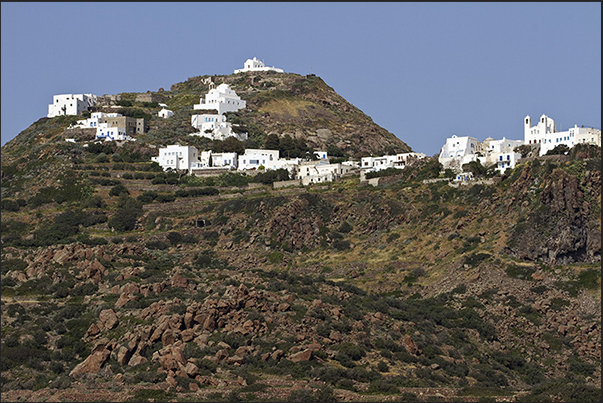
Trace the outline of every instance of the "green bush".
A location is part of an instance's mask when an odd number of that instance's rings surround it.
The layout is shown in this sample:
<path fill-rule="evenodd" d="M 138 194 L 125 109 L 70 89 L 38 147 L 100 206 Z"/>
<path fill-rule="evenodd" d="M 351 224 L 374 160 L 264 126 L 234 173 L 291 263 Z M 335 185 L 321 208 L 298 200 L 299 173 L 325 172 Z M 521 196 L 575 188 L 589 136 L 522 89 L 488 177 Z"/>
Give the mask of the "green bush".
<path fill-rule="evenodd" d="M 119 182 L 109 191 L 109 195 L 112 196 L 118 196 L 122 194 L 128 194 L 130 193 L 128 189 L 120 182 Z"/>
<path fill-rule="evenodd" d="M 268 261 L 273 264 L 277 264 L 282 262 L 284 257 L 284 255 L 282 252 L 278 251 L 273 251 L 267 255 Z"/>
<path fill-rule="evenodd" d="M 176 393 L 162 389 L 137 389 L 134 393 L 132 398 L 128 399 L 128 401 L 133 402 L 165 402 L 170 401 L 176 397 Z"/>

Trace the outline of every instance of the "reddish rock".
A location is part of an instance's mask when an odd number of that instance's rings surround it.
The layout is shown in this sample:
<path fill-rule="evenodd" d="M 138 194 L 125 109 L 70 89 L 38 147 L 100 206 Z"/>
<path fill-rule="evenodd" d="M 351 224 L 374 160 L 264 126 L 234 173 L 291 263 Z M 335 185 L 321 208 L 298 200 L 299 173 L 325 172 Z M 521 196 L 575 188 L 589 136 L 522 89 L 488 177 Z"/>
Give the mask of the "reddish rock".
<path fill-rule="evenodd" d="M 92 323 L 88 329 L 86 333 L 86 336 L 94 336 L 100 333 L 100 330 L 98 326 L 94 323 Z"/>
<path fill-rule="evenodd" d="M 175 343 L 176 341 L 176 335 L 174 331 L 170 329 L 166 329 L 168 330 L 165 330 L 161 337 L 161 340 L 163 344 L 163 346 L 167 346 Z"/>
<path fill-rule="evenodd" d="M 217 347 L 219 347 L 223 349 L 231 349 L 231 346 L 228 344 L 222 341 L 220 341 L 217 345 Z"/>
<path fill-rule="evenodd" d="M 226 359 L 226 363 L 228 364 L 241 365 L 244 361 L 244 357 L 237 355 L 236 354 L 231 357 L 229 357 Z"/>
<path fill-rule="evenodd" d="M 184 368 L 185 373 L 190 377 L 193 378 L 198 374 L 198 368 L 194 363 L 190 362 L 186 364 L 186 365 Z"/>
<path fill-rule="evenodd" d="M 148 362 L 147 358 L 144 357 L 137 353 L 135 353 L 131 358 L 128 363 L 128 365 L 133 366 L 139 365 Z"/>
<path fill-rule="evenodd" d="M 289 360 L 293 362 L 308 361 L 312 358 L 312 350 L 308 349 L 305 350 L 294 354 L 293 353 L 290 357 L 289 355 Z"/>
<path fill-rule="evenodd" d="M 203 330 L 212 332 L 216 327 L 216 323 L 215 320 L 212 316 L 208 316 L 205 320 L 203 324 Z"/>
<path fill-rule="evenodd" d="M 177 386 L 177 382 L 175 379 L 174 375 L 168 374 L 167 378 L 166 376 L 166 381 L 169 386 L 173 388 L 174 388 Z"/>
<path fill-rule="evenodd" d="M 278 349 L 271 354 L 271 358 L 278 361 L 280 358 L 284 356 L 284 352 L 282 350 Z"/>
<path fill-rule="evenodd" d="M 84 361 L 77 365 L 75 367 L 70 373 L 69 376 L 74 376 L 85 373 L 96 374 L 101 369 L 102 365 L 106 362 L 110 355 L 110 351 L 106 349 L 102 345 L 102 348 L 93 351 Z"/>
<path fill-rule="evenodd" d="M 191 312 L 186 312 L 183 319 L 184 325 L 186 329 L 189 329 L 193 327 L 194 318 L 194 314 Z"/>
<path fill-rule="evenodd" d="M 132 354 L 131 353 L 125 346 L 121 346 L 117 352 L 117 362 L 122 366 L 123 366 L 127 365 L 130 359 Z"/>
<path fill-rule="evenodd" d="M 238 350 L 235 351 L 235 355 L 241 356 L 245 356 L 250 354 L 251 350 L 252 349 L 248 346 L 242 346 L 236 349 Z"/>
<path fill-rule="evenodd" d="M 115 308 L 120 308 L 126 305 L 132 298 L 132 296 L 131 295 L 126 293 L 122 293 L 119 298 L 115 303 Z"/>
<path fill-rule="evenodd" d="M 312 343 L 305 346 L 303 346 L 309 350 L 314 351 L 319 351 L 322 347 L 320 343 Z"/>
<path fill-rule="evenodd" d="M 418 348 L 410 336 L 411 335 L 405 335 L 403 340 L 403 344 L 406 349 L 408 353 L 412 353 L 413 354 L 419 352 Z"/>
<path fill-rule="evenodd" d="M 336 342 L 341 342 L 342 340 L 342 336 L 340 332 L 333 330 L 332 330 L 329 335 L 329 339 L 330 339 Z"/>
<path fill-rule="evenodd" d="M 187 329 L 181 332 L 181 337 L 184 342 L 188 342 L 194 339 L 194 330 L 192 329 Z"/>
<path fill-rule="evenodd" d="M 105 309 L 100 312 L 99 317 L 100 322 L 103 326 L 102 325 L 103 330 L 110 330 L 116 327 L 119 322 L 119 321 L 115 313 L 112 309 Z"/>
<path fill-rule="evenodd" d="M 219 361 L 220 361 L 229 357 L 228 350 L 226 349 L 222 349 L 218 351 L 217 351 L 215 355 L 215 358 Z"/>
<path fill-rule="evenodd" d="M 173 276 L 172 281 L 172 286 L 175 287 L 182 288 L 186 289 L 188 286 L 188 279 L 177 273 Z"/>

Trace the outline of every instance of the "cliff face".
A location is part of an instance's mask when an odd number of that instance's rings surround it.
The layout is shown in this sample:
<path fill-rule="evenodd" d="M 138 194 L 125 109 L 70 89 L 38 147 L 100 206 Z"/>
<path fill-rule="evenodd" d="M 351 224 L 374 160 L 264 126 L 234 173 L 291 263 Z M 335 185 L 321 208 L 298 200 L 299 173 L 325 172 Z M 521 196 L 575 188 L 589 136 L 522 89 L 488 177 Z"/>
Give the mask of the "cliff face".
<path fill-rule="evenodd" d="M 519 177 L 512 190 L 518 196 L 518 201 L 527 205 L 509 235 L 508 250 L 511 254 L 521 259 L 543 260 L 553 264 L 566 264 L 578 261 L 595 262 L 600 260 L 601 238 L 600 208 L 601 202 L 601 184 L 600 171 L 588 169 L 586 161 L 565 162 L 562 167 L 552 168 L 550 163 L 541 164 L 536 161 L 522 167 Z"/>

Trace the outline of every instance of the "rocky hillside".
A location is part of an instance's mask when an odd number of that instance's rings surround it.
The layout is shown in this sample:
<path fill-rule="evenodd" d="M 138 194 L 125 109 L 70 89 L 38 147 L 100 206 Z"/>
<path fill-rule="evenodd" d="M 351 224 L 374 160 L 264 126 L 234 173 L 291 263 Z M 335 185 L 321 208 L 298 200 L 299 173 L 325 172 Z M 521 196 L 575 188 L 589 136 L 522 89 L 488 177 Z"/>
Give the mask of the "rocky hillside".
<path fill-rule="evenodd" d="M 411 151 L 410 147 L 391 133 L 375 124 L 372 119 L 339 95 L 320 78 L 314 75 L 303 76 L 291 73 L 261 72 L 248 72 L 225 76 L 205 76 L 189 78 L 186 82 L 176 84 L 171 87 L 172 105 L 178 106 L 177 98 L 191 94 L 197 95 L 196 103 L 200 95 L 205 95 L 209 89 L 208 79 L 216 84 L 227 83 L 248 104 L 245 109 L 229 114 L 229 121 L 239 125 L 242 131 L 247 131 L 256 142 L 261 144 L 264 136 L 275 134 L 281 137 L 287 135 L 305 142 L 316 150 L 325 150 L 330 146 L 352 156 L 358 157 L 373 154 L 377 155 L 392 154 Z"/>
<path fill-rule="evenodd" d="M 458 187 L 441 176 L 438 160 L 427 158 L 381 179 L 375 187 L 360 182 L 357 174 L 322 186 L 273 189 L 270 175 L 247 176 L 233 173 L 204 178 L 162 172 L 145 157 L 147 145 L 107 145 L 84 148 L 58 140 L 64 134 L 64 122 L 44 119 L 2 150 L 2 353 L 2 401 L 167 401 L 599 401 L 601 380 L 600 240 L 601 236 L 600 147 L 576 147 L 569 156 L 532 159 L 505 175 Z"/>

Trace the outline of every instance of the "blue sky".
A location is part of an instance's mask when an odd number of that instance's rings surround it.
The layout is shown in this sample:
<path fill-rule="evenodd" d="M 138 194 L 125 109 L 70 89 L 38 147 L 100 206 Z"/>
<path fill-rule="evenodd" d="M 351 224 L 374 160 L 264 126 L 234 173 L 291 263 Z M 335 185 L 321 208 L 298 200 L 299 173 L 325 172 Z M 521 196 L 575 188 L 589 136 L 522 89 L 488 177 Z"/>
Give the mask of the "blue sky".
<path fill-rule="evenodd" d="M 267 64 L 296 74 L 316 74 L 342 96 L 418 152 L 436 155 L 450 135 L 503 138 L 523 140 L 523 118 L 529 114 L 534 120 L 546 113 L 564 131 L 575 124 L 601 128 L 601 3 L 361 3 L 187 3 L 1 3 L 1 139 L 3 145 L 45 114 L 53 95 L 65 93 L 93 93 L 97 95 L 158 90 L 203 74 L 230 74 L 254 55 Z"/>

